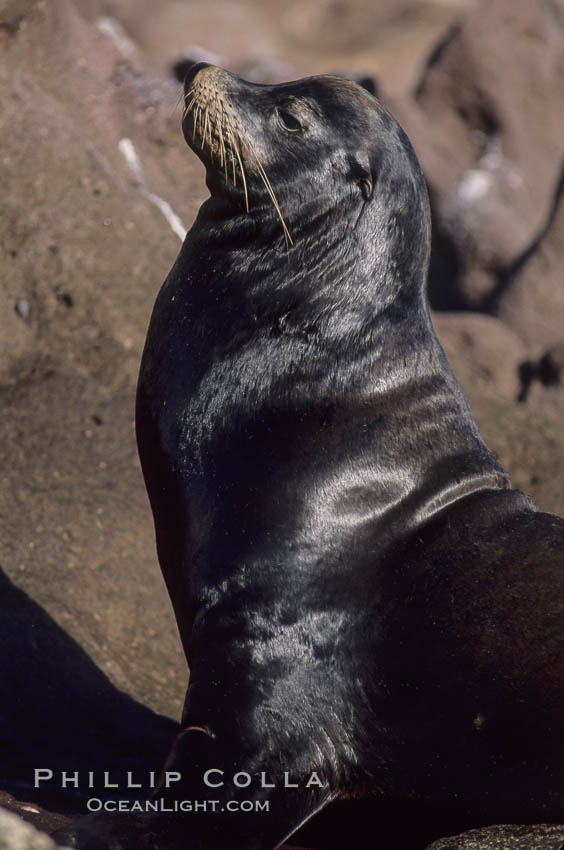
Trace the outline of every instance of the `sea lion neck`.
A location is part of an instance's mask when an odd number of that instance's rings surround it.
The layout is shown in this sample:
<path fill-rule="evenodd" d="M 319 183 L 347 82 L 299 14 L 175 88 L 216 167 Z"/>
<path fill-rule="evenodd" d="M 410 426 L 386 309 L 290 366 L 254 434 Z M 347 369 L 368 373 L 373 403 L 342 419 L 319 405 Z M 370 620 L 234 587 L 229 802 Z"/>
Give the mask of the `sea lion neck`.
<path fill-rule="evenodd" d="M 356 329 L 361 336 L 371 328 L 374 339 L 384 327 L 379 320 L 384 314 L 396 321 L 409 314 L 412 327 L 414 312 L 424 317 L 427 310 L 425 291 L 430 240 L 425 195 L 421 202 L 425 216 L 419 218 L 405 213 L 401 191 L 395 185 L 393 195 L 385 186 L 367 209 L 349 194 L 326 193 L 298 201 L 282 194 L 291 244 L 286 243 L 276 214 L 270 207 L 234 208 L 231 198 L 211 197 L 201 207 L 196 224 L 187 241 L 190 250 L 202 258 L 213 255 L 213 263 L 197 263 L 205 269 L 199 279 L 200 297 L 205 300 L 207 288 L 212 313 L 230 312 L 233 323 L 247 322 L 249 314 L 254 317 L 254 329 L 282 320 L 291 327 L 294 319 L 316 327 L 319 332 L 330 326 L 335 340 L 341 331 L 348 340 Z M 343 314 L 350 314 L 344 323 Z"/>
<path fill-rule="evenodd" d="M 312 282 L 313 266 L 296 270 L 279 251 L 274 273 L 268 262 L 242 267 L 240 254 L 224 240 L 210 246 L 209 233 L 198 220 L 162 292 L 153 315 L 155 343 L 145 363 L 157 376 L 154 395 L 168 398 L 161 440 L 169 447 L 175 467 L 190 484 L 195 538 L 207 558 L 217 561 L 250 557 L 248 546 L 268 539 L 281 549 L 300 532 L 304 548 L 320 546 L 324 519 L 329 515 L 342 523 L 343 543 L 367 527 L 383 553 L 409 531 L 414 531 L 453 503 L 479 490 L 508 487 L 507 477 L 485 447 L 461 391 L 431 327 L 426 303 L 419 287 L 403 286 L 396 270 L 381 281 L 369 277 L 375 270 L 360 271 L 356 261 L 348 278 L 335 275 L 329 263 Z M 276 505 L 281 500 L 293 505 L 286 528 L 275 523 Z M 239 518 L 228 523 L 229 532 L 217 539 L 212 530 L 225 514 Z M 174 323 L 176 330 L 172 342 L 165 329 Z M 381 298 L 381 286 L 388 287 L 389 302 Z M 158 363 L 166 358 L 170 366 L 165 374 Z M 333 458 L 327 470 L 321 461 L 324 456 Z M 294 490 L 304 499 L 298 506 Z"/>

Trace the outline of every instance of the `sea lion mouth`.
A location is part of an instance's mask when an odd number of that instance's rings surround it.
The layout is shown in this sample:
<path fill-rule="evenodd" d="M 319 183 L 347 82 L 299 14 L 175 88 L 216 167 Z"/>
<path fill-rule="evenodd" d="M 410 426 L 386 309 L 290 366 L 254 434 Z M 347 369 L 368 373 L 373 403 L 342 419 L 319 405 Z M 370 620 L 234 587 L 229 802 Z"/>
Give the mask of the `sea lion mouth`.
<path fill-rule="evenodd" d="M 185 80 L 185 106 L 182 119 L 183 132 L 187 143 L 208 169 L 223 178 L 225 187 L 242 187 L 246 212 L 250 210 L 249 189 L 249 176 L 258 177 L 265 189 L 281 221 L 287 248 L 293 243 L 271 183 L 258 155 L 242 125 L 235 104 L 238 86 L 252 86 L 220 68 L 206 63 L 199 63 L 190 69 Z"/>

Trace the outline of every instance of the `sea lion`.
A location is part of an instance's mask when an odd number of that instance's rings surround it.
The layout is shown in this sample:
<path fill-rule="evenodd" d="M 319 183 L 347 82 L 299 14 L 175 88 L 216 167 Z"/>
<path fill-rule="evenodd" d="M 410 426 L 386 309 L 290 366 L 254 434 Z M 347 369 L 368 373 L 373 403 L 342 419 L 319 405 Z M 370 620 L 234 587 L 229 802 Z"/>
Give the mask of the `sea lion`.
<path fill-rule="evenodd" d="M 536 511 L 488 451 L 432 328 L 425 291 L 430 245 L 430 217 L 425 184 L 413 149 L 397 122 L 366 89 L 336 77 L 316 77 L 270 87 L 248 83 L 219 68 L 200 63 L 188 73 L 183 127 L 186 140 L 205 165 L 210 197 L 203 205 L 155 304 L 141 366 L 136 417 L 140 457 L 155 521 L 158 553 L 191 671 L 181 730 L 165 769 L 181 774 L 181 782 L 155 795 L 168 801 L 201 801 L 201 810 L 95 819 L 74 833 L 76 846 L 197 850 L 272 850 L 330 802 L 367 796 L 378 809 L 405 801 L 435 814 L 435 833 L 422 835 L 418 822 L 403 824 L 402 848 L 418 848 L 447 831 L 501 822 L 554 821 L 562 817 L 562 649 L 560 639 L 564 520 Z"/>

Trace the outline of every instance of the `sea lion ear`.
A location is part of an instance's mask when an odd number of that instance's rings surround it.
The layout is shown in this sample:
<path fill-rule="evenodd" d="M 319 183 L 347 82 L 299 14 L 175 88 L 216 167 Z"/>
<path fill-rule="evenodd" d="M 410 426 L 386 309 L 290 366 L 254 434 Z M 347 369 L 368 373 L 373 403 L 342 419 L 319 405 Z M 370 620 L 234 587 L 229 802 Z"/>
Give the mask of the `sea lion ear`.
<path fill-rule="evenodd" d="M 373 192 L 373 183 L 372 176 L 362 178 L 359 182 L 359 187 L 361 191 L 363 197 L 366 202 L 371 199 Z"/>
<path fill-rule="evenodd" d="M 359 188 L 365 201 L 370 200 L 373 194 L 374 180 L 374 176 L 368 155 L 364 152 L 359 151 L 355 155 L 351 163 L 351 168 L 352 176 Z"/>

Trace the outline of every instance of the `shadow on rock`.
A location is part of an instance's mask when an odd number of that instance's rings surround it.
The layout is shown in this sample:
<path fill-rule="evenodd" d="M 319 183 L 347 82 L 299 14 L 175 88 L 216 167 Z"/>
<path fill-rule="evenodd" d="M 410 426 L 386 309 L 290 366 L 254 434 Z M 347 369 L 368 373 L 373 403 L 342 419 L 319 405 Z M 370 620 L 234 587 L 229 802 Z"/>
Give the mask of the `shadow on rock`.
<path fill-rule="evenodd" d="M 11 697 L 3 699 L 0 708 L 0 761 L 2 765 L 1 787 L 16 797 L 22 797 L 58 811 L 76 811 L 84 808 L 85 800 L 93 796 L 102 798 L 117 792 L 104 788 L 103 771 L 111 771 L 111 780 L 126 788 L 127 771 L 133 771 L 133 781 L 147 783 L 150 771 L 160 770 L 177 728 L 174 722 L 153 712 L 118 690 L 81 649 L 44 611 L 0 571 L 0 662 L 3 675 L 3 692 Z M 79 772 L 80 787 L 62 788 L 61 771 Z M 50 769 L 54 779 L 42 783 L 39 789 L 34 788 L 34 768 Z M 127 790 L 127 797 L 146 796 L 146 783 L 145 790 Z M 94 773 L 94 789 L 87 788 L 89 770 Z"/>

